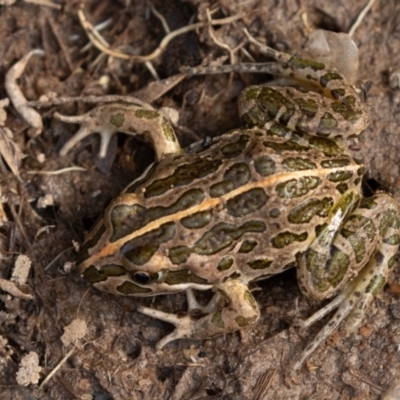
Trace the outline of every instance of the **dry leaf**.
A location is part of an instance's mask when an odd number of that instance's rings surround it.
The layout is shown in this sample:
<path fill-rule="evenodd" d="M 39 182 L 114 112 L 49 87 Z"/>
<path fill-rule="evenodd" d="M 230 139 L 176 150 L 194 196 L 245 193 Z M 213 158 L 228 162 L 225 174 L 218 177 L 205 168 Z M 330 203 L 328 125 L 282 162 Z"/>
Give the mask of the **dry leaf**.
<path fill-rule="evenodd" d="M 19 147 L 13 140 L 12 132 L 8 128 L 4 128 L 0 127 L 0 153 L 6 163 L 11 170 L 14 175 L 21 181 L 19 173 L 19 168 L 21 161 L 24 157 L 24 155 Z"/>

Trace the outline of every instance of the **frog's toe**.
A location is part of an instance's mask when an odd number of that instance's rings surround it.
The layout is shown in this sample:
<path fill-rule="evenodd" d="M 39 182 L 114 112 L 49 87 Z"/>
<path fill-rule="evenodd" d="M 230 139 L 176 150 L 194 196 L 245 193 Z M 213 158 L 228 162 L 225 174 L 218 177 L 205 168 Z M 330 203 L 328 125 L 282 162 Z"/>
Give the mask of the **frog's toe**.
<path fill-rule="evenodd" d="M 157 343 L 156 347 L 158 350 L 163 348 L 168 343 L 178 339 L 184 339 L 193 337 L 193 326 L 194 322 L 192 318 L 188 315 L 178 316 L 170 313 L 166 313 L 161 311 L 146 307 L 142 306 L 138 306 L 137 310 L 143 314 L 173 324 L 176 328 L 174 331 L 164 337 Z"/>

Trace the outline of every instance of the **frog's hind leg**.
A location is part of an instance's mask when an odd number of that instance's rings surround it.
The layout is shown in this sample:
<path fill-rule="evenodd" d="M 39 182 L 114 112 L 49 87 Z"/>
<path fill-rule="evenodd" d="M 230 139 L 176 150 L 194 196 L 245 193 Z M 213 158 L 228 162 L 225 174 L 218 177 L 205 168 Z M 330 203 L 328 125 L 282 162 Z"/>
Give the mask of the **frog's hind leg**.
<path fill-rule="evenodd" d="M 345 328 L 347 333 L 352 333 L 358 328 L 366 311 L 373 299 L 386 283 L 389 273 L 394 264 L 400 241 L 399 231 L 400 227 L 397 203 L 388 195 L 382 193 L 368 199 L 364 199 L 360 205 L 348 219 L 341 229 L 339 235 L 333 242 L 332 247 L 335 247 L 335 240 L 347 240 L 351 247 L 353 252 L 352 258 L 361 268 L 357 274 L 357 264 L 352 272 L 356 277 L 346 283 L 341 293 L 327 305 L 304 322 L 303 329 L 320 319 L 334 308 L 339 307 L 335 315 L 306 348 L 292 367 L 291 372 L 292 375 L 313 352 L 321 342 L 325 340 L 340 323 L 347 317 Z M 369 246 L 373 249 L 368 251 Z"/>

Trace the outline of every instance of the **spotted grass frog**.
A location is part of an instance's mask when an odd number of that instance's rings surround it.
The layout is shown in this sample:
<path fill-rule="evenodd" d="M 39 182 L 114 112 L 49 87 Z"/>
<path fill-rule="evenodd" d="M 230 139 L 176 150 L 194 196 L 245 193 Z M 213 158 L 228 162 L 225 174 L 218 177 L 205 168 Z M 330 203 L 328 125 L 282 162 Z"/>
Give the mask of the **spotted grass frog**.
<path fill-rule="evenodd" d="M 94 132 L 101 133 L 103 155 L 110 137 L 117 131 L 144 135 L 155 147 L 156 161 L 108 205 L 103 217 L 88 235 L 79 255 L 78 264 L 83 277 L 96 288 L 119 295 L 143 297 L 187 291 L 189 313 L 185 316 L 178 316 L 139 305 L 137 311 L 173 324 L 176 329 L 157 343 L 159 349 L 174 340 L 182 338 L 205 339 L 251 326 L 260 319 L 260 309 L 249 287 L 252 282 L 267 278 L 293 267 L 297 269 L 299 286 L 305 295 L 318 300 L 332 298 L 331 302 L 304 323 L 306 327 L 337 307 L 336 313 L 304 351 L 292 368 L 297 369 L 312 352 L 345 318 L 347 331 L 356 330 L 375 295 L 382 289 L 394 264 L 399 244 L 399 214 L 397 202 L 387 194 L 381 193 L 369 198 L 362 198 L 361 183 L 364 171 L 362 164 L 351 157 L 344 143 L 362 132 L 368 124 L 367 112 L 356 91 L 337 70 L 316 61 L 291 56 L 262 45 L 249 36 L 249 40 L 276 62 L 222 67 L 217 72 L 237 70 L 252 72 L 262 71 L 287 78 L 297 86 L 253 86 L 244 90 L 239 99 L 239 113 L 245 125 L 212 139 L 199 142 L 184 150 L 180 147 L 171 124 L 159 111 L 140 105 L 106 104 L 78 117 L 56 116 L 63 121 L 82 124 L 80 130 L 63 148 L 63 155 L 82 138 Z M 214 290 L 214 296 L 206 306 L 197 303 L 194 290 Z M 208 73 L 216 71 L 196 69 L 189 73 Z M 194 319 L 193 309 L 201 313 Z"/>

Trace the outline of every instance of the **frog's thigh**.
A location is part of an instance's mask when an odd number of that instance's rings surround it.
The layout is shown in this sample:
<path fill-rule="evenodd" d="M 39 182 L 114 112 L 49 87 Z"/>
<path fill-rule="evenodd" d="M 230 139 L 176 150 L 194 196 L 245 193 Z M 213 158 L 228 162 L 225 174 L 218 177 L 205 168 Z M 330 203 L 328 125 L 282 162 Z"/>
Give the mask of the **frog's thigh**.
<path fill-rule="evenodd" d="M 233 279 L 220 284 L 216 285 L 216 295 L 220 295 L 220 304 L 210 313 L 195 321 L 194 320 L 193 333 L 193 337 L 204 339 L 217 335 L 235 331 L 255 323 L 260 318 L 260 312 L 258 306 L 247 285 L 243 282 L 237 279 Z"/>
<path fill-rule="evenodd" d="M 212 332 L 213 335 L 229 332 L 241 329 L 258 321 L 260 317 L 260 312 L 256 301 L 245 283 L 237 279 L 233 279 L 217 285 L 217 292 L 229 303 L 221 309 L 216 311 L 208 316 L 198 320 L 204 322 L 207 320 L 208 329 Z"/>
<path fill-rule="evenodd" d="M 374 296 L 386 281 L 390 269 L 394 263 L 394 257 L 399 247 L 399 224 L 397 203 L 389 195 L 382 193 L 370 198 L 362 200 L 360 205 L 347 217 L 339 232 L 332 236 L 332 241 L 328 243 L 320 243 L 326 239 L 326 235 L 318 236 L 303 255 L 299 264 L 298 275 L 300 287 L 305 294 L 316 299 L 321 299 L 329 297 L 345 286 L 351 277 L 358 276 L 356 286 L 353 291 L 362 292 L 369 292 Z M 325 249 L 323 245 L 328 245 Z"/>
<path fill-rule="evenodd" d="M 334 308 L 340 306 L 332 318 L 309 344 L 292 367 L 292 373 L 302 364 L 321 342 L 325 340 L 346 316 L 346 331 L 350 333 L 355 331 L 359 326 L 366 310 L 375 296 L 382 288 L 395 261 L 395 257 L 399 247 L 399 230 L 398 205 L 389 195 L 380 194 L 371 198 L 365 199 L 361 202 L 360 207 L 355 210 L 346 221 L 337 238 L 333 241 L 332 252 L 334 257 L 340 246 L 344 240 L 351 245 L 347 255 L 348 259 L 345 263 L 346 269 L 351 270 L 351 275 L 357 275 L 353 280 L 342 279 L 342 284 L 346 283 L 341 293 L 329 304 L 305 321 L 304 328 L 320 319 Z M 335 275 L 332 271 L 327 282 L 333 284 Z M 342 253 L 341 259 L 345 258 Z"/>

